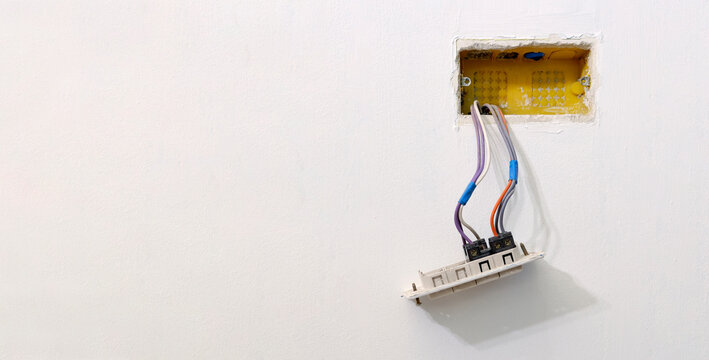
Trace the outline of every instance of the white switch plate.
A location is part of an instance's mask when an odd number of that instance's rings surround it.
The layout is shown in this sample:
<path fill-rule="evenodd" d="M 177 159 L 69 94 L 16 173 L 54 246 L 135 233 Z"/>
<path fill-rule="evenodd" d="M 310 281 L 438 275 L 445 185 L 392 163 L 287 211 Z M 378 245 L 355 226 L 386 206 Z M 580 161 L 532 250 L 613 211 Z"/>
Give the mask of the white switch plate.
<path fill-rule="evenodd" d="M 471 288 L 481 284 L 514 274 L 522 270 L 522 265 L 543 258 L 544 252 L 523 253 L 521 249 L 524 245 L 520 244 L 515 248 L 471 261 L 462 261 L 434 270 L 425 273 L 419 272 L 420 285 L 416 285 L 416 289 L 410 289 L 403 292 L 402 297 L 413 300 L 426 296 L 433 299 L 459 291 Z"/>

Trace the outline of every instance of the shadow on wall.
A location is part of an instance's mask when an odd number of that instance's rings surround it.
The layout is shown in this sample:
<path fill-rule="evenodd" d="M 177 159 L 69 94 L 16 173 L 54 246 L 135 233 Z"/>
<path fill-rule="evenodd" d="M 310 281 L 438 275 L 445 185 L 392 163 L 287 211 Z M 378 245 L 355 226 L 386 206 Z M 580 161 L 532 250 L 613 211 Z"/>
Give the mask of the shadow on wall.
<path fill-rule="evenodd" d="M 525 266 L 521 273 L 435 300 L 422 299 L 421 308 L 428 312 L 432 319 L 443 326 L 448 328 L 461 339 L 470 344 L 481 344 L 522 329 L 540 324 L 557 317 L 564 316 L 588 307 L 597 302 L 593 296 L 577 285 L 569 275 L 554 268 L 543 260 Z"/>
<path fill-rule="evenodd" d="M 540 189 L 535 171 L 526 154 L 525 149 L 516 149 L 516 152 L 525 172 L 523 180 L 530 199 L 533 210 L 533 227 L 530 238 L 525 241 L 532 242 L 537 245 L 534 248 L 544 249 L 545 253 L 553 255 L 556 251 L 556 247 L 552 247 L 557 243 L 552 241 L 556 236 L 556 231 L 553 224 L 547 215 L 548 211 L 546 204 L 543 200 L 543 196 Z M 515 142 L 518 140 L 512 135 Z"/>

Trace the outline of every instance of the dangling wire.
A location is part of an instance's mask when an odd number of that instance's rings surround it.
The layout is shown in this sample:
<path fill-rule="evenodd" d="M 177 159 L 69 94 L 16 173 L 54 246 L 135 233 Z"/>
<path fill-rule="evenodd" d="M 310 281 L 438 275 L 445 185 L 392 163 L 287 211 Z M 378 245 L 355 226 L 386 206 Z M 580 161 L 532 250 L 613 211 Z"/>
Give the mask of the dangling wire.
<path fill-rule="evenodd" d="M 508 125 L 502 111 L 496 105 L 485 104 L 482 108 L 487 108 L 493 116 L 500 131 L 501 135 L 510 155 L 510 170 L 509 181 L 496 203 L 490 217 L 490 225 L 493 233 L 496 237 L 500 232 L 505 232 L 503 222 L 505 209 L 509 200 L 514 192 L 517 182 L 518 163 L 513 143 L 512 143 Z"/>
<path fill-rule="evenodd" d="M 487 134 L 479 112 L 479 105 L 476 100 L 471 107 L 471 113 L 476 132 L 477 144 L 477 157 L 478 163 L 476 171 L 456 206 L 454 220 L 456 227 L 461 236 L 463 243 L 473 243 L 465 233 L 462 227 L 464 226 L 473 233 L 477 240 L 481 239 L 477 232 L 468 224 L 464 220 L 462 214 L 462 209 L 469 199 L 476 186 L 480 182 L 487 172 L 489 165 L 489 156 L 485 156 L 489 153 L 489 143 L 487 140 Z"/>

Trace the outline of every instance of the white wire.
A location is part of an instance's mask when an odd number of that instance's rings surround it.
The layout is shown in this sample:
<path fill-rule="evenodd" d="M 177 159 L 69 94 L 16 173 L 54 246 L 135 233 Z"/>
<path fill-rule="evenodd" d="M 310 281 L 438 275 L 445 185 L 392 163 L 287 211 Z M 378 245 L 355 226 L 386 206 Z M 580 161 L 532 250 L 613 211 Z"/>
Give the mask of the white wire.
<path fill-rule="evenodd" d="M 485 161 L 483 171 L 475 182 L 476 186 L 480 183 L 486 174 L 488 170 L 490 162 L 491 155 L 490 150 L 490 143 L 485 128 L 485 124 L 479 110 L 479 104 L 477 100 L 476 100 L 473 107 L 480 121 L 480 124 L 482 128 L 483 136 L 485 143 Z"/>

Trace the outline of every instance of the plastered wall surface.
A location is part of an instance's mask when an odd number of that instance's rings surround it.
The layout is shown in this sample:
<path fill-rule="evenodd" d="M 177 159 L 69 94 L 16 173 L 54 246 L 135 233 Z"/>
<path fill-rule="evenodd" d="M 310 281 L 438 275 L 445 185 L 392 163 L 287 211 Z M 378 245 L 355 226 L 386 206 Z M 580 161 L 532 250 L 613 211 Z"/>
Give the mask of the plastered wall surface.
<path fill-rule="evenodd" d="M 285 3 L 222 1 L 190 2 L 77 1 L 0 3 L 0 359 L 443 359 L 447 358 L 532 359 L 706 359 L 709 355 L 709 301 L 707 155 L 707 5 L 701 1 L 498 1 L 483 2 L 299 2 Z M 472 174 L 475 160 L 474 130 L 469 126 L 455 127 L 455 100 L 451 80 L 454 37 L 530 36 L 551 34 L 595 34 L 599 36 L 597 109 L 593 123 L 513 123 L 512 130 L 520 162 L 520 186 L 505 223 L 529 249 L 546 250 L 547 257 L 514 276 L 418 307 L 398 296 L 423 271 L 463 259 L 452 217 L 455 203 Z M 499 156 L 466 208 L 466 217 L 489 237 L 486 223 L 492 203 L 505 183 L 506 167 Z"/>

